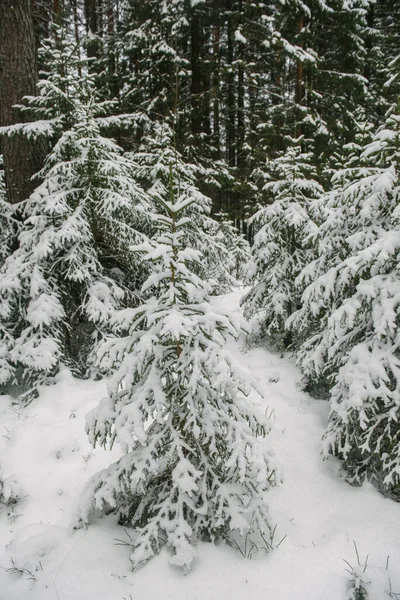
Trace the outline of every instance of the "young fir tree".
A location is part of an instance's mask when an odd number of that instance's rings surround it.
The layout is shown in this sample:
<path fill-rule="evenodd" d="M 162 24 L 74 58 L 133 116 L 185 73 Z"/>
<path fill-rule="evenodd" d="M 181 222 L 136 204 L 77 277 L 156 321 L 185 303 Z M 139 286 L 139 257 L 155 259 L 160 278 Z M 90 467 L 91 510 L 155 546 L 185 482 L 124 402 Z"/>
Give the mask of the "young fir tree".
<path fill-rule="evenodd" d="M 338 267 L 336 280 L 339 288 L 346 287 L 347 295 L 341 306 L 331 313 L 328 323 L 327 336 L 332 345 L 327 357 L 339 368 L 332 392 L 330 421 L 324 440 L 324 451 L 333 453 L 342 458 L 352 480 L 359 483 L 366 477 L 377 483 L 381 490 L 391 493 L 400 500 L 400 429 L 398 425 L 400 398 L 399 382 L 400 378 L 400 331 L 399 326 L 400 280 L 399 264 L 400 252 L 400 192 L 399 179 L 400 157 L 400 117 L 393 113 L 365 153 L 380 166 L 374 175 L 361 181 L 354 191 L 362 206 L 358 215 L 359 227 L 350 240 L 352 255 Z"/>
<path fill-rule="evenodd" d="M 75 100 L 80 95 L 84 82 L 88 80 L 87 69 L 87 58 L 83 56 L 75 41 L 66 29 L 53 24 L 53 36 L 43 40 L 38 50 L 39 58 L 42 64 L 42 69 L 39 74 L 36 96 L 25 96 L 19 106 L 21 112 L 25 114 L 24 122 L 2 129 L 2 133 L 9 136 L 21 134 L 28 138 L 41 136 L 48 140 L 49 149 L 59 138 L 63 131 L 68 130 L 72 123 L 71 118 Z"/>
<path fill-rule="evenodd" d="M 303 292 L 300 308 L 288 319 L 287 326 L 291 332 L 294 345 L 297 349 L 297 360 L 304 374 L 309 378 L 308 389 L 324 395 L 330 386 L 330 374 L 323 356 L 317 351 L 314 355 L 312 348 L 318 348 L 320 339 L 324 334 L 331 306 L 340 306 L 343 299 L 337 288 L 329 286 L 331 269 L 335 268 L 352 253 L 347 240 L 357 231 L 358 223 L 354 217 L 356 209 L 351 191 L 358 181 L 372 174 L 370 167 L 362 157 L 362 151 L 371 140 L 372 124 L 361 122 L 356 124 L 358 132 L 354 143 L 344 146 L 340 155 L 332 155 L 331 164 L 325 171 L 331 175 L 329 184 L 331 189 L 310 204 L 310 213 L 313 220 L 317 225 L 310 238 L 314 251 L 308 262 L 296 279 L 296 287 Z"/>
<path fill-rule="evenodd" d="M 232 287 L 232 278 L 235 285 L 239 285 L 243 280 L 245 276 L 245 268 L 251 257 L 251 248 L 244 236 L 240 234 L 229 219 L 227 214 L 221 213 L 215 215 L 218 220 L 215 233 L 216 238 L 221 240 L 221 243 L 227 248 L 227 260 L 224 264 L 224 270 L 232 277 L 228 282 L 227 291 Z"/>
<path fill-rule="evenodd" d="M 186 240 L 203 234 L 199 226 L 205 209 L 201 197 L 188 187 L 175 196 L 176 184 L 170 179 L 170 200 L 157 198 L 159 213 L 153 218 L 158 228 L 158 238 L 135 248 L 156 268 L 141 290 L 148 298 L 141 306 L 120 312 L 114 318 L 114 327 L 121 336 L 106 343 L 103 349 L 104 360 L 110 364 L 119 363 L 120 367 L 109 383 L 109 395 L 87 417 L 87 429 L 92 445 L 119 442 L 127 452 L 121 459 L 93 477 L 83 495 L 79 519 L 85 525 L 94 510 L 118 512 L 121 523 L 133 527 L 131 560 L 134 569 L 156 554 L 164 543 L 173 551 L 171 563 L 189 569 L 195 554 L 194 545 L 197 540 L 228 539 L 233 531 L 242 534 L 252 527 L 262 532 L 268 532 L 268 512 L 263 493 L 274 479 L 273 466 L 263 438 L 269 425 L 247 399 L 251 386 L 242 369 L 223 348 L 227 336 L 238 333 L 228 315 L 214 311 L 209 302 L 210 286 L 196 274 L 196 264 L 203 259 L 199 252 L 188 245 Z"/>
<path fill-rule="evenodd" d="M 173 186 L 175 196 L 186 192 L 198 198 L 198 205 L 196 209 L 196 218 L 201 229 L 201 236 L 197 231 L 188 230 L 188 241 L 194 248 L 202 253 L 202 263 L 197 265 L 198 273 L 202 278 L 207 278 L 212 285 L 214 293 L 225 293 L 238 283 L 233 274 L 232 255 L 227 245 L 231 242 L 226 235 L 222 235 L 219 223 L 210 216 L 212 201 L 199 190 L 199 181 L 209 176 L 209 172 L 198 165 L 184 161 L 183 157 L 175 148 L 175 137 L 173 129 L 166 122 L 160 123 L 156 122 L 149 125 L 149 131 L 144 135 L 138 152 L 132 154 L 132 158 L 138 165 L 137 176 L 148 193 L 156 202 L 160 200 L 168 200 L 171 191 L 169 186 Z M 172 165 L 177 178 L 171 183 L 169 174 Z M 234 236 L 232 230 L 229 235 Z"/>
<path fill-rule="evenodd" d="M 102 127 L 117 130 L 139 124 L 145 118 L 140 114 L 116 114 L 118 104 L 116 100 L 102 101 L 99 95 L 98 86 L 99 73 L 90 72 L 91 61 L 67 29 L 53 24 L 53 37 L 44 39 L 38 51 L 43 65 L 37 86 L 38 94 L 34 96 L 24 96 L 23 103 L 19 107 L 26 116 L 25 121 L 30 117 L 31 121 L 0 128 L 0 133 L 7 136 L 22 135 L 28 138 L 40 136 L 45 139 L 50 150 L 60 138 L 62 134 L 70 129 L 76 122 L 76 105 L 91 99 L 99 104 L 98 118 L 102 117 L 101 122 Z"/>
<path fill-rule="evenodd" d="M 360 110 L 359 119 L 354 121 L 353 127 L 355 132 L 352 142 L 344 145 L 338 150 L 332 153 L 321 174 L 323 180 L 327 182 L 327 188 L 332 191 L 336 190 L 339 191 L 343 188 L 345 184 L 360 176 L 360 167 L 362 167 L 361 155 L 366 145 L 371 142 L 375 128 L 373 124 L 367 120 L 367 116 L 365 112 Z M 323 215 L 323 208 L 328 199 L 326 197 L 314 203 L 315 206 L 320 205 L 320 216 L 323 222 L 331 212 L 329 210 Z"/>
<path fill-rule="evenodd" d="M 6 375 L 2 374 L 2 382 L 14 373 L 20 381 L 38 383 L 55 373 L 61 361 L 75 367 L 82 363 L 84 369 L 95 342 L 94 332 L 106 329 L 113 310 L 131 300 L 138 268 L 127 248 L 142 239 L 138 231 L 145 220 L 146 196 L 134 179 L 135 165 L 122 155 L 122 151 L 113 141 L 102 136 L 100 127 L 108 122 L 100 116 L 103 106 L 92 100 L 82 101 L 75 98 L 70 115 L 73 125 L 61 137 L 49 155 L 44 168 L 39 176 L 43 181 L 25 204 L 23 210 L 24 222 L 19 235 L 19 246 L 5 261 L 1 269 L 0 284 L 0 321 L 13 338 L 6 352 L 4 339 L 0 341 L 2 355 L 7 354 Z M 93 91 L 89 84 L 87 93 L 90 98 Z"/>
<path fill-rule="evenodd" d="M 252 222 L 260 228 L 255 237 L 252 250 L 253 256 L 247 268 L 247 281 L 253 286 L 243 299 L 245 317 L 250 318 L 256 315 L 261 334 L 271 337 L 274 341 L 286 346 L 290 343 L 290 336 L 286 328 L 286 321 L 291 314 L 299 308 L 301 291 L 296 284 L 296 278 L 312 256 L 312 247 L 308 241 L 316 226 L 309 215 L 309 207 L 312 200 L 322 194 L 323 190 L 315 178 L 315 171 L 310 161 L 310 153 L 303 153 L 301 148 L 302 138 L 291 140 L 292 144 L 284 154 L 276 159 L 271 165 L 272 176 L 274 180 L 266 183 L 264 189 L 271 193 L 273 202 L 260 210 L 254 215 Z"/>
<path fill-rule="evenodd" d="M 311 378 L 327 374 L 334 374 L 334 386 L 331 392 L 331 412 L 323 446 L 325 454 L 332 453 L 343 459 L 351 481 L 358 483 L 367 478 L 373 481 L 383 490 L 400 498 L 399 478 L 400 472 L 399 383 L 400 379 L 399 330 L 400 275 L 399 270 L 400 242 L 400 188 L 399 183 L 400 149 L 399 114 L 394 112 L 363 151 L 362 158 L 375 166 L 361 169 L 357 179 L 345 185 L 337 197 L 339 203 L 332 214 L 329 236 L 333 237 L 336 214 L 336 234 L 345 247 L 345 256 L 309 285 L 305 292 L 303 313 L 308 311 L 316 317 L 322 310 L 321 326 L 303 345 L 300 352 L 301 366 Z M 351 225 L 343 234 L 343 215 L 346 211 Z M 301 321 L 297 319 L 294 324 L 301 328 Z M 328 239 L 328 248 L 332 246 Z"/>

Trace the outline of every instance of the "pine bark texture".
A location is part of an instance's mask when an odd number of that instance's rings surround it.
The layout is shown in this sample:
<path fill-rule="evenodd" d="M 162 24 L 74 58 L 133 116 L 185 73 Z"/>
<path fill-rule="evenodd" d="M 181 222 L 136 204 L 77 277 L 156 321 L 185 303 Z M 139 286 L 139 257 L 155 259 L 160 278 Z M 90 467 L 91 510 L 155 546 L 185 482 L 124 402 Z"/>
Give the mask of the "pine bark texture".
<path fill-rule="evenodd" d="M 10 125 L 26 120 L 25 115 L 18 109 L 12 107 L 20 102 L 25 95 L 34 95 L 36 91 L 37 74 L 35 40 L 32 13 L 31 0 L 0 0 L 0 126 Z M 3 137 L 1 141 L 8 199 L 10 203 L 15 204 L 27 198 L 36 186 L 36 182 L 31 182 L 31 177 L 41 168 L 43 156 L 40 142 L 29 141 L 25 137 L 15 136 L 11 138 Z"/>

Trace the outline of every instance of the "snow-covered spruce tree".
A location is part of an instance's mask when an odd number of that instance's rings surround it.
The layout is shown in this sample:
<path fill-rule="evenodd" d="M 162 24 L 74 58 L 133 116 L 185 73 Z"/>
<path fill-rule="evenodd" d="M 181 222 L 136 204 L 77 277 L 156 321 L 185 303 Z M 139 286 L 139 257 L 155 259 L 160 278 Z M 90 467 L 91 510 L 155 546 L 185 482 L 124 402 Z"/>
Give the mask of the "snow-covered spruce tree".
<path fill-rule="evenodd" d="M 274 481 L 274 467 L 264 439 L 269 425 L 246 398 L 251 389 L 247 374 L 223 348 L 226 337 L 238 333 L 228 315 L 214 311 L 209 302 L 210 286 L 195 274 L 201 254 L 186 244 L 189 228 L 193 235 L 202 235 L 199 228 L 205 209 L 201 195 L 193 195 L 190 188 L 183 189 L 179 197 L 174 196 L 175 186 L 171 180 L 170 200 L 158 199 L 159 213 L 155 218 L 159 229 L 158 238 L 134 249 L 144 254 L 143 261 L 154 263 L 155 269 L 142 288 L 148 299 L 140 307 L 123 310 L 114 317 L 114 326 L 121 336 L 106 343 L 103 348 L 104 360 L 121 365 L 109 383 L 109 395 L 87 417 L 87 429 L 92 445 L 121 444 L 126 452 L 121 459 L 92 478 L 82 497 L 77 526 L 88 523 L 90 514 L 96 510 L 119 513 L 120 524 L 133 527 L 131 562 L 135 569 L 160 551 L 164 543 L 174 552 L 170 563 L 189 569 L 195 555 L 194 543 L 198 540 L 229 539 L 233 531 L 242 534 L 250 528 L 269 534 L 268 512 L 263 493 Z"/>
<path fill-rule="evenodd" d="M 348 240 L 358 229 L 359 225 L 354 216 L 357 209 L 355 205 L 352 191 L 359 180 L 373 175 L 374 171 L 362 156 L 365 146 L 371 142 L 372 128 L 371 124 L 364 122 L 356 123 L 358 132 L 354 143 L 344 146 L 341 155 L 334 156 L 327 172 L 331 171 L 330 190 L 310 203 L 309 211 L 312 219 L 317 225 L 309 238 L 315 252 L 297 278 L 296 283 L 297 288 L 303 291 L 300 308 L 288 320 L 286 326 L 291 331 L 293 343 L 297 350 L 297 360 L 303 372 L 309 379 L 308 389 L 318 394 L 326 394 L 326 390 L 331 386 L 330 373 L 325 359 L 319 352 L 315 354 L 311 351 L 312 347 L 318 348 L 320 339 L 324 336 L 327 321 L 332 307 L 340 305 L 343 299 L 338 290 L 329 285 L 332 281 L 328 273 L 352 253 Z"/>
<path fill-rule="evenodd" d="M 214 216 L 218 219 L 218 224 L 215 235 L 222 243 L 227 250 L 227 260 L 225 263 L 225 268 L 237 285 L 244 280 L 245 273 L 245 267 L 251 258 L 251 249 L 249 244 L 243 235 L 239 233 L 225 213 L 220 213 Z M 232 285 L 231 279 L 228 284 Z"/>
<path fill-rule="evenodd" d="M 300 353 L 300 364 L 310 377 L 316 377 L 327 372 L 335 376 L 331 397 L 331 410 L 328 427 L 323 444 L 325 455 L 331 453 L 343 459 L 350 480 L 358 484 L 367 478 L 375 482 L 381 490 L 400 499 L 400 387 L 400 332 L 399 328 L 400 282 L 399 260 L 400 254 L 400 193 L 399 178 L 400 156 L 400 116 L 394 112 L 363 151 L 362 158 L 375 166 L 361 170 L 358 179 L 345 185 L 340 194 L 341 203 L 335 210 L 340 216 L 346 206 L 352 208 L 351 226 L 345 239 L 347 256 L 329 269 L 307 288 L 303 297 L 304 307 L 315 315 L 321 310 L 328 316 L 321 320 L 321 328 L 303 344 Z M 342 218 L 337 218 L 338 235 L 342 236 Z"/>
<path fill-rule="evenodd" d="M 137 173 L 139 180 L 155 202 L 166 200 L 170 197 L 172 184 L 174 196 L 188 193 L 197 198 L 196 218 L 201 231 L 201 236 L 194 230 L 187 230 L 188 243 L 202 254 L 202 261 L 196 267 L 200 276 L 208 280 L 216 294 L 228 291 L 238 283 L 232 272 L 232 256 L 229 249 L 227 236 L 221 235 L 219 223 L 210 216 L 212 202 L 210 198 L 201 193 L 198 187 L 198 181 L 204 177 L 208 177 L 207 171 L 198 165 L 186 162 L 183 157 L 175 148 L 174 132 L 167 122 L 149 124 L 147 133 L 143 138 L 139 151 L 133 154 L 132 158 L 139 167 Z M 173 181 L 169 180 L 171 166 L 176 176 Z"/>
<path fill-rule="evenodd" d="M 360 168 L 363 166 L 368 167 L 368 164 L 363 165 L 361 155 L 366 145 L 372 141 L 372 136 L 375 130 L 375 126 L 367 120 L 367 115 L 360 110 L 359 120 L 354 120 L 354 136 L 352 142 L 344 145 L 338 150 L 331 155 L 322 173 L 322 179 L 326 182 L 328 190 L 335 190 L 339 191 L 343 186 L 351 181 L 360 177 Z M 325 197 L 319 201 L 322 212 L 327 198 Z M 326 211 L 326 215 L 321 212 L 322 223 L 331 211 Z M 312 204 L 318 205 L 318 201 Z"/>
<path fill-rule="evenodd" d="M 25 115 L 24 122 L 16 124 L 10 127 L 1 128 L 1 133 L 8 135 L 22 134 L 28 138 L 42 136 L 48 139 L 50 148 L 61 135 L 63 131 L 68 130 L 72 124 L 71 116 L 76 98 L 80 96 L 83 83 L 88 80 L 87 69 L 87 58 L 83 56 L 73 37 L 66 29 L 53 24 L 53 36 L 42 40 L 38 52 L 42 66 L 37 85 L 37 96 L 24 96 L 19 107 Z"/>
<path fill-rule="evenodd" d="M 19 237 L 19 248 L 5 260 L 0 273 L 0 321 L 11 337 L 6 349 L 4 339 L 0 341 L 2 357 L 6 353 L 5 367 L 0 375 L 3 384 L 14 373 L 20 382 L 37 383 L 48 379 L 58 368 L 61 362 L 85 369 L 88 356 L 93 348 L 95 332 L 107 328 L 109 319 L 117 307 L 131 301 L 138 264 L 127 248 L 142 239 L 137 232 L 145 218 L 146 196 L 134 179 L 135 168 L 113 141 L 102 136 L 100 128 L 108 120 L 101 117 L 102 105 L 90 100 L 85 102 L 75 98 L 71 118 L 74 124 L 61 137 L 48 157 L 44 168 L 39 176 L 43 181 L 26 202 L 23 211 L 24 221 Z M 89 85 L 87 92 L 89 97 L 92 91 Z"/>
<path fill-rule="evenodd" d="M 225 243 L 228 249 L 230 259 L 228 265 L 229 272 L 231 273 L 238 283 L 242 283 L 246 273 L 245 268 L 251 257 L 251 249 L 249 244 L 244 235 L 239 233 L 228 223 L 230 231 L 228 235 L 226 222 L 221 227 L 220 231 L 222 231 L 226 241 Z"/>
<path fill-rule="evenodd" d="M 311 154 L 302 152 L 302 138 L 289 139 L 290 145 L 285 153 L 273 161 L 270 167 L 272 181 L 266 182 L 264 189 L 271 194 L 271 203 L 258 211 L 252 219 L 253 224 L 260 229 L 255 236 L 252 251 L 253 256 L 247 267 L 247 281 L 252 287 L 243 299 L 245 317 L 249 319 L 256 316 L 256 334 L 269 336 L 274 342 L 286 347 L 291 341 L 290 333 L 286 330 L 286 322 L 289 316 L 300 307 L 301 290 L 296 286 L 296 278 L 304 267 L 312 257 L 312 246 L 308 241 L 316 226 L 310 217 L 309 208 L 311 201 L 323 193 L 322 187 L 316 180 L 316 174 L 311 162 Z"/>
<path fill-rule="evenodd" d="M 21 134 L 28 138 L 40 136 L 46 139 L 50 150 L 64 132 L 69 130 L 76 122 L 76 104 L 92 100 L 100 106 L 96 115 L 97 121 L 101 127 L 116 130 L 142 123 L 145 119 L 142 113 L 119 114 L 118 107 L 118 102 L 114 100 L 102 101 L 98 91 L 100 74 L 91 72 L 91 61 L 85 54 L 83 50 L 76 42 L 73 35 L 66 29 L 53 24 L 53 37 L 43 40 L 38 51 L 43 65 L 37 85 L 38 94 L 34 96 L 24 96 L 23 103 L 18 107 L 26 114 L 24 122 L 0 128 L 0 134 L 9 136 Z"/>

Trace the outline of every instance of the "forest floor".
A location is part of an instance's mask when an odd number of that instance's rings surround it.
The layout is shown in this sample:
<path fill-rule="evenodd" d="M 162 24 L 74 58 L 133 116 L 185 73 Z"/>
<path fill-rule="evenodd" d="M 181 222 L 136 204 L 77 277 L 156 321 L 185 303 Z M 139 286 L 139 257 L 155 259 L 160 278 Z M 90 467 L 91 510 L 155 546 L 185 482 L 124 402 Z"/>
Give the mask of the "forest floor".
<path fill-rule="evenodd" d="M 273 551 L 256 553 L 250 539 L 240 551 L 222 544 L 198 544 L 198 558 L 187 576 L 169 565 L 167 549 L 134 574 L 130 569 L 129 548 L 116 540 L 129 540 L 124 529 L 117 525 L 115 515 L 98 519 L 86 530 L 70 531 L 69 527 L 81 489 L 92 474 L 118 458 L 119 450 L 92 449 L 84 432 L 85 415 L 105 394 L 105 382 L 77 381 L 65 370 L 55 386 L 43 389 L 40 398 L 21 411 L 7 396 L 0 396 L 0 469 L 7 482 L 17 486 L 20 499 L 14 508 L 7 506 L 0 507 L 0 600 L 346 600 L 365 597 L 354 595 L 352 588 L 358 574 L 365 583 L 369 600 L 400 599 L 400 505 L 382 497 L 369 483 L 357 488 L 346 484 L 337 459 L 322 461 L 320 454 L 320 441 L 328 418 L 328 403 L 311 398 L 300 389 L 301 376 L 290 358 L 283 358 L 260 347 L 247 349 L 232 340 L 228 349 L 258 377 L 265 399 L 251 397 L 270 416 L 273 428 L 266 441 L 275 451 L 283 481 L 267 493 L 272 521 L 276 524 Z M 239 311 L 239 291 L 216 299 L 216 304 L 235 313 Z"/>

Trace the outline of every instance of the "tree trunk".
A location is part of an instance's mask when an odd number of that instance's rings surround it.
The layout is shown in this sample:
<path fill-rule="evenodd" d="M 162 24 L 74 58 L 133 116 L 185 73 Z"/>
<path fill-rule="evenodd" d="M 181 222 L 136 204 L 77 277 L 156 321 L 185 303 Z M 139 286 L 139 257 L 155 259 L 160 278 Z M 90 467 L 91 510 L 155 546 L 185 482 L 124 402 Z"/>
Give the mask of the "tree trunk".
<path fill-rule="evenodd" d="M 115 23 L 114 10 L 113 3 L 109 1 L 106 12 L 107 25 L 108 51 L 108 68 L 109 86 L 111 94 L 111 97 L 119 97 L 119 82 L 116 73 L 116 67 L 117 63 L 116 54 L 116 46 Z"/>
<path fill-rule="evenodd" d="M 54 22 L 57 26 L 61 28 L 62 27 L 63 19 L 63 8 L 62 3 L 58 0 L 53 0 L 53 16 Z"/>
<path fill-rule="evenodd" d="M 235 85 L 234 47 L 234 23 L 231 15 L 228 15 L 227 30 L 227 59 L 226 104 L 226 143 L 227 159 L 230 167 L 236 167 L 236 159 L 237 155 L 236 142 L 236 108 Z M 236 218 L 236 192 L 232 189 L 228 189 L 226 195 L 226 205 L 225 209 L 231 218 Z"/>
<path fill-rule="evenodd" d="M 202 118 L 201 103 L 202 83 L 201 60 L 201 29 L 200 16 L 198 11 L 195 8 L 191 20 L 191 93 L 192 115 L 192 132 L 195 136 L 202 133 Z"/>
<path fill-rule="evenodd" d="M 245 68 L 244 66 L 246 58 L 245 48 L 241 43 L 239 46 L 237 60 L 238 67 L 237 76 L 237 97 L 236 101 L 237 107 L 236 124 L 236 164 L 241 173 L 241 178 L 245 175 L 244 171 L 246 163 L 246 157 L 244 149 L 246 135 L 245 126 Z M 243 2 L 239 0 L 238 5 L 238 12 L 241 25 L 243 26 L 245 22 L 245 16 Z M 239 203 L 238 210 L 241 211 L 241 200 L 239 199 Z"/>
<path fill-rule="evenodd" d="M 227 34 L 227 67 L 228 71 L 227 80 L 227 121 L 226 125 L 227 147 L 228 164 L 232 167 L 236 167 L 236 124 L 235 120 L 236 106 L 235 91 L 234 58 L 234 28 L 231 17 L 228 17 Z"/>
<path fill-rule="evenodd" d="M 240 168 L 244 168 L 246 163 L 246 156 L 244 151 L 245 137 L 246 134 L 245 129 L 245 84 L 243 63 L 240 61 L 238 65 L 237 101 L 237 141 L 236 145 L 237 151 L 237 166 Z"/>
<path fill-rule="evenodd" d="M 85 0 L 85 10 L 86 26 L 86 30 L 88 34 L 87 49 L 87 54 L 89 58 L 98 59 L 100 51 L 99 44 L 99 23 L 97 9 L 96 0 Z M 96 71 L 95 65 L 91 62 L 90 67 L 91 71 Z"/>
<path fill-rule="evenodd" d="M 31 0 L 0 0 L 0 126 L 10 125 L 24 120 L 24 114 L 12 106 L 20 102 L 25 95 L 32 95 L 36 93 L 37 72 L 34 29 L 31 5 Z M 8 199 L 10 203 L 15 204 L 27 198 L 37 185 L 31 178 L 41 167 L 44 159 L 41 142 L 28 141 L 25 137 L 17 136 L 10 138 L 3 136 L 1 142 Z"/>
<path fill-rule="evenodd" d="M 304 79 L 303 65 L 302 61 L 298 59 L 297 61 L 296 76 L 296 96 L 295 94 L 296 103 L 298 106 L 304 103 L 305 92 Z M 298 20 L 298 33 L 300 37 L 298 44 L 300 48 L 304 48 L 304 40 L 302 34 L 303 29 L 304 25 L 304 18 L 302 14 L 300 14 Z M 296 135 L 298 136 L 302 135 L 303 132 L 301 123 L 297 122 L 296 125 Z M 303 114 L 297 110 L 298 118 L 301 119 Z"/>
<path fill-rule="evenodd" d="M 216 149 L 216 158 L 220 159 L 221 138 L 220 125 L 220 50 L 220 30 L 218 26 L 213 28 L 213 87 L 212 91 L 213 115 L 213 145 Z"/>
<path fill-rule="evenodd" d="M 32 11 L 34 27 L 35 38 L 36 48 L 39 48 L 41 42 L 44 38 L 48 38 L 50 35 L 50 27 L 52 12 L 52 4 L 51 0 L 32 0 Z M 1 0 L 0 1 L 1 6 Z"/>
<path fill-rule="evenodd" d="M 79 55 L 81 51 L 81 44 L 79 28 L 79 22 L 78 5 L 77 0 L 73 0 L 71 1 L 73 17 L 74 25 L 74 33 L 76 44 L 79 49 Z M 79 62 L 78 69 L 78 73 L 79 77 L 82 77 L 82 68 L 80 63 Z"/>

